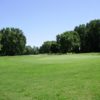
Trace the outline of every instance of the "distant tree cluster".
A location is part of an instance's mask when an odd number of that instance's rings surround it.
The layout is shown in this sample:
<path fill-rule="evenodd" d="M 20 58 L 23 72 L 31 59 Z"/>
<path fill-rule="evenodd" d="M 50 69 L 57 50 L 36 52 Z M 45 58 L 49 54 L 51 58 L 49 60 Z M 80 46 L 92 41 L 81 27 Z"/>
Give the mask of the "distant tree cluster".
<path fill-rule="evenodd" d="M 79 34 L 80 38 L 80 52 L 100 52 L 100 20 L 93 20 L 91 21 L 85 25 L 84 24 L 77 26 L 76 26 L 74 30 Z"/>
<path fill-rule="evenodd" d="M 35 46 L 34 45 L 32 49 L 32 47 L 28 45 L 29 46 L 25 46 L 25 49 L 24 54 L 26 55 L 39 54 L 39 48 Z"/>
<path fill-rule="evenodd" d="M 57 53 L 59 49 L 58 43 L 55 41 L 46 41 L 46 43 L 45 41 L 41 47 L 40 46 L 39 52 L 42 53 Z"/>
<path fill-rule="evenodd" d="M 34 46 L 33 48 L 30 46 L 26 46 L 26 38 L 23 33 L 22 30 L 21 30 L 17 28 L 4 28 L 0 30 L 0 55 L 4 56 L 7 55 L 23 55 L 38 54 L 39 52 L 39 48 Z"/>
<path fill-rule="evenodd" d="M 56 41 L 45 41 L 41 47 L 40 48 L 40 53 L 64 53 L 73 52 L 77 53 L 82 52 L 100 52 L 100 21 L 98 18 L 97 20 L 93 20 L 86 24 L 87 25 L 83 24 L 75 27 L 73 31 L 67 31 L 61 34 L 58 34 L 56 37 Z"/>
<path fill-rule="evenodd" d="M 0 55 L 4 55 L 2 56 L 9 55 L 25 55 L 36 54 L 43 53 L 41 54 L 48 53 L 64 53 L 73 52 L 77 53 L 82 52 L 100 52 L 100 21 L 98 18 L 97 20 L 93 20 L 86 24 L 82 24 L 78 26 L 75 27 L 74 30 L 70 31 L 67 31 L 57 35 L 56 37 L 56 41 L 45 41 L 40 47 L 40 48 L 33 46 L 34 47 L 28 46 L 26 44 L 26 38 L 21 30 L 17 28 L 4 28 L 0 30 Z"/>
<path fill-rule="evenodd" d="M 20 29 L 14 28 L 2 28 L 4 29 L 0 30 L 0 55 L 20 55 L 24 53 L 24 50 L 26 42 L 26 38 L 23 34 L 23 33 Z"/>

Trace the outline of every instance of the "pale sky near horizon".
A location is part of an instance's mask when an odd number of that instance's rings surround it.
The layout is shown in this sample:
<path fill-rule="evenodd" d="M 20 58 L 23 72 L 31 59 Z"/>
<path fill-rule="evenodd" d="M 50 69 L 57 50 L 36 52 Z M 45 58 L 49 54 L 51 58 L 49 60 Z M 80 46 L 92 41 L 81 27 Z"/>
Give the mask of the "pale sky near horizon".
<path fill-rule="evenodd" d="M 32 45 L 30 46 L 36 45 L 34 46 L 39 46 L 45 41 L 50 40 L 54 40 L 56 39 L 56 35 L 68 30 L 73 30 L 75 26 L 79 25 L 80 24 L 85 24 L 91 20 L 96 19 L 100 19 L 100 0 L 0 0 L 0 29 L 7 27 L 11 27 L 20 28 L 24 33 L 27 39 L 27 45 Z"/>

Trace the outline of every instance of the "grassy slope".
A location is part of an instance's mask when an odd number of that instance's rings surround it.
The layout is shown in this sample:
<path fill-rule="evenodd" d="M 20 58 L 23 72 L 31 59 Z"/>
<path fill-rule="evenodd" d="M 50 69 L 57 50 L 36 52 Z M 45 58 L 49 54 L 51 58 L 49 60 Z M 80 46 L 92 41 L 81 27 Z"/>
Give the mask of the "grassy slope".
<path fill-rule="evenodd" d="M 25 56 L 7 57 L 0 57 L 0 100 L 100 100 L 100 55 L 98 54 L 80 54 L 76 55 L 45 55 L 29 56 Z"/>

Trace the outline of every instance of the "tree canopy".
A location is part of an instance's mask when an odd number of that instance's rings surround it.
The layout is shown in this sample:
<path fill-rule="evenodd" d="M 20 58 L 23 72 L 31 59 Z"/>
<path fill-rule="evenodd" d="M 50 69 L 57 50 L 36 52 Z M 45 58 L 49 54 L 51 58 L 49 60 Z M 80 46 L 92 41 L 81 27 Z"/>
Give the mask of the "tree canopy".
<path fill-rule="evenodd" d="M 87 32 L 86 37 L 86 47 L 88 48 L 86 48 L 88 52 L 100 52 L 100 20 L 94 20 L 90 21 L 88 24 L 87 22 L 86 28 Z"/>
<path fill-rule="evenodd" d="M 4 29 L 0 30 L 0 38 L 1 36 L 0 41 L 0 46 L 1 44 L 0 48 L 1 46 L 0 53 L 2 55 L 19 55 L 23 54 L 25 47 L 26 42 L 26 38 L 23 34 L 22 30 L 21 30 L 17 28 L 2 28 Z"/>
<path fill-rule="evenodd" d="M 85 51 L 86 47 L 85 49 L 86 42 L 85 44 L 86 40 L 85 42 L 86 34 L 86 25 L 85 24 L 81 24 L 83 25 L 76 26 L 74 30 L 75 31 L 79 34 L 80 40 L 80 52 L 85 52 L 86 50 Z"/>
<path fill-rule="evenodd" d="M 44 42 L 39 48 L 35 46 L 33 47 L 29 46 L 31 45 L 26 46 L 26 38 L 22 31 L 23 30 L 21 30 L 17 28 L 4 28 L 0 30 L 0 55 L 20 55 L 27 54 L 27 55 L 31 54 L 48 53 L 61 53 L 76 52 L 74 53 L 83 52 L 100 52 L 100 19 L 94 19 L 96 20 L 91 20 L 91 21 L 85 24 L 81 24 L 81 25 L 75 27 L 74 30 L 64 32 L 57 35 L 55 40 L 53 41 L 44 41 Z"/>
<path fill-rule="evenodd" d="M 80 25 L 74 28 L 76 29 L 73 30 L 77 31 L 80 37 L 80 49 L 81 47 L 80 51 L 83 52 L 100 52 L 100 20 L 99 19 L 97 20 L 93 20 L 86 24 L 87 25 L 82 24 L 84 25 Z"/>
<path fill-rule="evenodd" d="M 57 42 L 60 46 L 60 50 L 62 53 L 71 52 L 76 51 L 74 52 L 79 51 L 80 42 L 80 38 L 77 32 L 73 31 L 68 31 L 66 32 L 65 32 L 59 35 L 57 35 Z"/>

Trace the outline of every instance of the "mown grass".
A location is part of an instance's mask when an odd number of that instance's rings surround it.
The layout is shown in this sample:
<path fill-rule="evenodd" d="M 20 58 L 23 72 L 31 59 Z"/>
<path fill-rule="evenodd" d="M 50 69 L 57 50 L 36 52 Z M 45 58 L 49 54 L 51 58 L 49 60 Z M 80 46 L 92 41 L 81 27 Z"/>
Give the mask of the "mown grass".
<path fill-rule="evenodd" d="M 44 55 L 26 56 L 22 56 L 4 57 L 0 57 L 0 100 L 100 100 L 100 54 L 96 54 L 91 53 L 93 54 L 75 54 L 69 55 L 71 54 L 65 55 Z"/>

